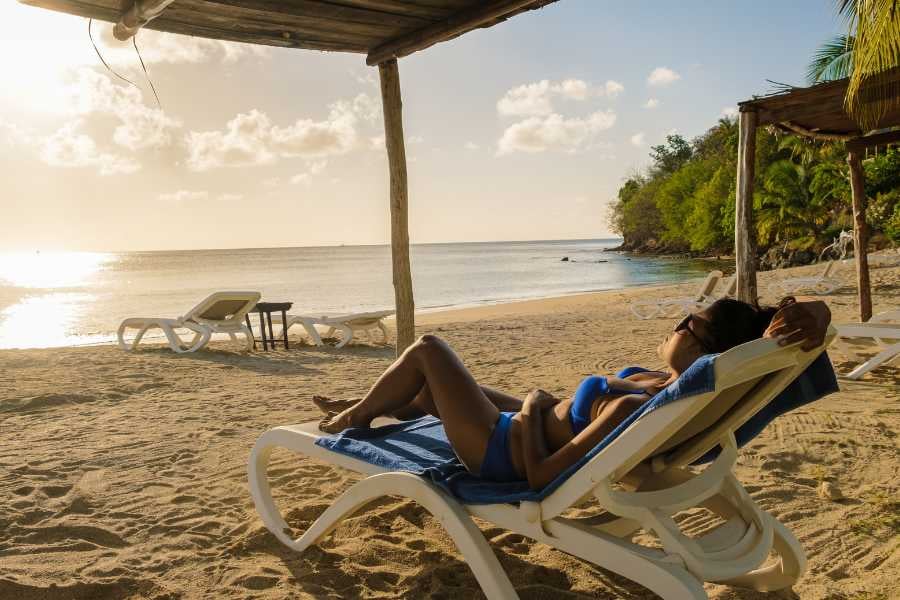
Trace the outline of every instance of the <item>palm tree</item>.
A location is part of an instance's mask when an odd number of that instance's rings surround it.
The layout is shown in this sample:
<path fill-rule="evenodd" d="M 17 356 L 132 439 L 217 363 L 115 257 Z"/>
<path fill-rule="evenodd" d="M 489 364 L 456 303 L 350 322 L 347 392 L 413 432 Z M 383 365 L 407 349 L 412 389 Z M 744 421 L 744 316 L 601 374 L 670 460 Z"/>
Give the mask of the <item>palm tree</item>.
<path fill-rule="evenodd" d="M 856 38 L 851 35 L 836 35 L 817 49 L 807 69 L 807 80 L 810 85 L 850 77 L 853 67 L 853 57 Z"/>
<path fill-rule="evenodd" d="M 900 83 L 895 76 L 891 82 L 890 71 L 900 65 L 900 0 L 837 0 L 839 12 L 848 19 L 851 33 L 855 31 L 853 49 L 853 64 L 845 104 L 848 111 L 864 129 L 874 129 L 880 120 L 889 109 L 900 104 Z"/>

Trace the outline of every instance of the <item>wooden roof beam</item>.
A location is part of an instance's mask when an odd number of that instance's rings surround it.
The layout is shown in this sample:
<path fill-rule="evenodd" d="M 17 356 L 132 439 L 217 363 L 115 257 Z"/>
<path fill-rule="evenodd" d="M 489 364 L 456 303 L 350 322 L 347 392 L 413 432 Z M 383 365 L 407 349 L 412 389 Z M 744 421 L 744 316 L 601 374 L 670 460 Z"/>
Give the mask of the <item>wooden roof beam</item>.
<path fill-rule="evenodd" d="M 155 18 L 162 14 L 165 10 L 175 0 L 134 0 L 130 8 L 125 11 L 114 27 L 113 32 L 115 38 L 121 41 L 126 41 L 136 35 L 141 28 Z"/>
<path fill-rule="evenodd" d="M 853 151 L 858 152 L 869 148 L 891 144 L 900 143 L 900 131 L 890 131 L 856 138 L 846 144 L 848 151 Z"/>
<path fill-rule="evenodd" d="M 388 41 L 376 47 L 369 52 L 366 62 L 369 66 L 377 65 L 386 61 L 406 56 L 479 27 L 495 19 L 501 18 L 534 5 L 542 5 L 547 2 L 540 0 L 488 0 L 480 3 L 474 7 L 463 10 L 449 16 L 440 22 L 422 28 Z"/>

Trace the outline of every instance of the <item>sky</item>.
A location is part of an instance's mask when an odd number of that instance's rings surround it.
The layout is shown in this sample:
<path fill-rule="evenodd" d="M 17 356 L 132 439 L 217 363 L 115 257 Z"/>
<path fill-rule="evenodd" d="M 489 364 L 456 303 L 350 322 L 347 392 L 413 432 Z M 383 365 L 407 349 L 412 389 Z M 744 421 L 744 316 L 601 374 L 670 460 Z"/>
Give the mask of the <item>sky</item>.
<path fill-rule="evenodd" d="M 365 65 L 364 56 L 250 46 L 144 31 L 136 38 L 162 106 L 157 105 L 131 45 L 114 41 L 109 24 L 94 22 L 93 35 L 104 58 L 117 73 L 137 84 L 134 88 L 102 67 L 88 37 L 88 21 L 3 0 L 0 10 L 0 190 L 0 251 L 67 250 L 113 251 L 389 243 L 390 233 L 388 176 L 377 69 Z M 399 60 L 409 177 L 409 229 L 412 243 L 609 237 L 608 208 L 625 177 L 647 166 L 649 149 L 673 131 L 692 139 L 735 110 L 736 102 L 773 89 L 768 80 L 803 85 L 805 67 L 817 46 L 846 28 L 829 0 L 686 2 L 587 0 L 564 0 Z"/>

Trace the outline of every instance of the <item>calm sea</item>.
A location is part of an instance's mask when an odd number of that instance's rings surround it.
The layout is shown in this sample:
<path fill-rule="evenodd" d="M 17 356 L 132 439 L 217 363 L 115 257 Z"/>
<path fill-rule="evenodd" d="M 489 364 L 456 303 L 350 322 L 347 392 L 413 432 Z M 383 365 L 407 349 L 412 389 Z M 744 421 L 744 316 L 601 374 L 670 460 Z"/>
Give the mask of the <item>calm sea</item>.
<path fill-rule="evenodd" d="M 129 316 L 179 316 L 213 290 L 259 290 L 265 300 L 294 302 L 293 312 L 317 315 L 392 308 L 393 304 L 390 246 L 345 246 L 333 247 L 103 253 L 34 253 L 0 254 L 0 348 L 47 347 L 112 342 L 119 322 Z M 703 276 L 712 266 L 709 261 L 632 257 L 602 250 L 618 245 L 619 240 L 581 240 L 413 245 L 411 250 L 417 311 L 482 304 L 677 281 Z"/>

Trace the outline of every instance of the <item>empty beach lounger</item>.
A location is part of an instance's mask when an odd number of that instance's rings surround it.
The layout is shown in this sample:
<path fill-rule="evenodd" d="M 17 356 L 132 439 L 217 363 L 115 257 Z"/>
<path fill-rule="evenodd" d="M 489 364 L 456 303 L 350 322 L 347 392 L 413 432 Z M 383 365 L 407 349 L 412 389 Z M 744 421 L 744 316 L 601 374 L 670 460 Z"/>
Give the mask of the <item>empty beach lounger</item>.
<path fill-rule="evenodd" d="M 253 345 L 253 334 L 244 322 L 244 317 L 260 299 L 260 293 L 248 291 L 223 291 L 211 294 L 183 316 L 175 318 L 146 318 L 140 317 L 124 319 L 117 332 L 119 346 L 125 350 L 135 350 L 148 329 L 158 328 L 163 331 L 172 350 L 178 353 L 195 352 L 206 345 L 214 333 L 228 334 L 232 340 L 237 341 L 237 333 L 243 334 L 246 339 L 246 349 L 251 349 Z M 193 332 L 193 338 L 188 344 L 177 334 L 176 329 L 187 329 Z M 128 329 L 137 329 L 135 336 L 130 342 L 125 340 L 125 334 Z"/>
<path fill-rule="evenodd" d="M 321 434 L 316 423 L 278 427 L 261 435 L 250 454 L 248 470 L 250 492 L 264 524 L 275 537 L 290 548 L 300 552 L 319 541 L 344 519 L 382 496 L 401 496 L 415 500 L 436 517 L 452 538 L 489 599 L 517 598 L 514 588 L 472 517 L 477 517 L 593 563 L 636 582 L 668 600 L 705 600 L 704 581 L 769 591 L 790 588 L 803 573 L 806 562 L 802 547 L 788 529 L 758 506 L 732 473 L 739 446 L 756 436 L 774 417 L 837 390 L 836 380 L 824 348 L 835 334 L 830 328 L 825 345 L 806 353 L 797 346 L 780 347 L 771 339 L 755 340 L 720 355 L 703 356 L 674 383 L 649 400 L 583 458 L 540 491 L 530 490 L 526 482 L 498 483 L 482 480 L 468 472 L 454 455 L 440 421 L 431 417 L 369 429 L 350 429 L 338 435 Z M 367 475 L 338 498 L 300 537 L 295 537 L 273 501 L 266 469 L 273 449 L 283 448 Z M 683 533 L 672 516 L 699 505 L 719 515 L 725 522 L 703 536 L 691 538 Z M 560 516 L 591 497 L 606 511 L 606 522 Z M 629 541 L 638 529 L 656 535 L 662 548 L 652 548 Z M 689 464 L 712 461 L 698 473 L 686 469 Z"/>
<path fill-rule="evenodd" d="M 836 324 L 838 336 L 835 341 L 835 347 L 849 358 L 859 364 L 844 376 L 850 379 L 858 379 L 867 373 L 883 365 L 889 364 L 900 358 L 900 310 L 896 309 L 875 315 L 868 323 L 856 323 Z M 850 339 L 872 340 L 876 354 L 867 360 L 859 356 L 856 350 L 846 341 Z"/>
<path fill-rule="evenodd" d="M 718 298 L 712 294 L 723 276 L 722 271 L 712 270 L 698 288 L 696 295 L 688 297 L 665 298 L 658 301 L 639 301 L 631 304 L 631 311 L 638 319 L 648 319 L 656 317 L 671 317 L 681 313 L 686 314 L 701 310 L 709 305 Z M 736 288 L 736 277 L 732 277 L 725 295 L 733 295 Z"/>
<path fill-rule="evenodd" d="M 841 287 L 844 284 L 839 280 L 832 277 L 835 270 L 839 265 L 839 261 L 833 260 L 827 263 L 823 271 L 818 276 L 789 278 L 782 280 L 777 280 L 771 283 L 768 290 L 774 295 L 787 295 L 805 292 L 821 295 L 827 295 L 832 293 Z"/>
<path fill-rule="evenodd" d="M 371 331 L 380 331 L 384 342 L 387 342 L 389 335 L 383 320 L 396 312 L 392 310 L 379 311 L 332 316 L 325 316 L 317 317 L 298 315 L 287 315 L 287 323 L 282 325 L 288 328 L 296 324 L 301 325 L 313 343 L 319 346 L 323 345 L 322 339 L 316 327 L 318 325 L 328 328 L 324 336 L 328 338 L 333 336 L 337 330 L 341 332 L 341 340 L 337 347 L 341 348 L 350 342 L 355 334 L 362 333 L 371 338 Z"/>

